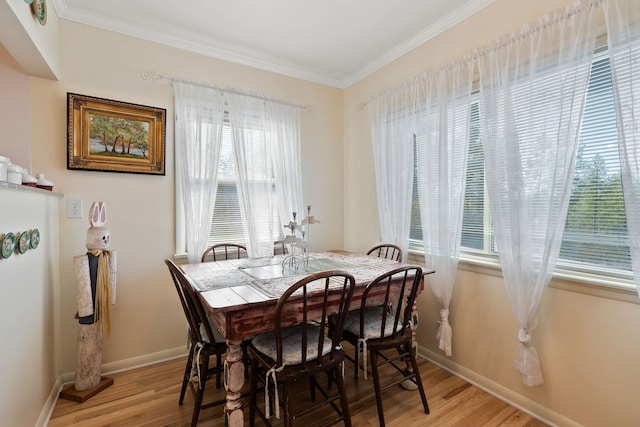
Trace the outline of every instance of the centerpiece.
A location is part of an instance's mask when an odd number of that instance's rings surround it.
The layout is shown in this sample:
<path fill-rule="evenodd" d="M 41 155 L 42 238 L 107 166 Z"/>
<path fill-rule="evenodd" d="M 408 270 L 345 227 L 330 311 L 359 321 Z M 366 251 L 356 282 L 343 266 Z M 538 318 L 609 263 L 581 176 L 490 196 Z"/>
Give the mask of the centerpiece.
<path fill-rule="evenodd" d="M 319 224 L 320 221 L 311 215 L 311 205 L 307 206 L 307 215 L 299 225 L 297 221 L 297 213 L 293 211 L 293 220 L 283 226 L 291 232 L 284 238 L 284 244 L 289 248 L 289 253 L 284 259 L 282 263 L 283 272 L 288 268 L 297 271 L 304 269 L 306 270 L 309 264 L 309 234 L 311 224 Z"/>

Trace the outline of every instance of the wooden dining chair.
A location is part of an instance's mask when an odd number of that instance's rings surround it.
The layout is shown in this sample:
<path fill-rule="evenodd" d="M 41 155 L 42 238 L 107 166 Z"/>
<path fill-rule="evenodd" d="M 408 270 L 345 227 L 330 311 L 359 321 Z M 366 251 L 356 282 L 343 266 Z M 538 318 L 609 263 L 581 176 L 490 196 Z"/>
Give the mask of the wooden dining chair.
<path fill-rule="evenodd" d="M 367 254 L 368 255 L 400 262 L 402 259 L 402 251 L 400 247 L 396 245 L 383 243 L 375 246 L 368 251 Z"/>
<path fill-rule="evenodd" d="M 247 248 L 243 245 L 232 243 L 219 243 L 221 244 L 216 244 L 206 249 L 202 256 L 201 260 L 202 262 L 213 261 L 218 261 L 230 259 L 248 258 Z"/>
<path fill-rule="evenodd" d="M 248 253 L 246 247 L 243 245 L 232 243 L 220 243 L 209 247 L 202 255 L 201 262 L 213 261 L 213 262 L 233 259 L 248 258 Z M 244 341 L 242 346 L 243 352 L 243 358 L 245 362 L 245 377 L 248 377 L 248 369 L 249 363 L 247 351 L 248 341 Z"/>
<path fill-rule="evenodd" d="M 225 399 L 202 405 L 207 380 L 214 374 L 216 378 L 216 387 L 221 388 L 221 374 L 223 370 L 222 355 L 226 353 L 227 347 L 223 337 L 210 325 L 203 307 L 188 279 L 174 262 L 166 258 L 165 263 L 168 267 L 181 303 L 189 328 L 189 339 L 190 347 L 178 404 L 182 406 L 187 386 L 191 389 L 195 400 L 192 416 L 191 426 L 197 426 L 200 410 L 226 403 Z M 192 368 L 198 372 L 196 386 L 192 380 Z M 210 366 L 210 358 L 215 356 L 217 364 Z"/>
<path fill-rule="evenodd" d="M 419 266 L 404 266 L 381 275 L 368 284 L 365 290 L 358 310 L 348 313 L 345 320 L 342 337 L 356 347 L 354 378 L 358 378 L 361 364 L 360 360 L 362 355 L 365 378 L 367 370 L 367 353 L 369 356 L 374 384 L 380 427 L 385 426 L 381 393 L 407 380 L 416 384 L 420 394 L 425 414 L 430 412 L 420 376 L 415 354 L 412 349 L 412 335 L 411 324 L 412 310 L 423 275 L 422 270 Z M 379 368 L 386 365 L 394 368 L 401 374 L 382 385 Z M 412 372 L 405 369 L 407 359 L 411 362 Z M 391 356 L 387 350 L 395 350 Z M 391 307 L 390 311 L 384 307 Z"/>
<path fill-rule="evenodd" d="M 288 250 L 283 240 L 279 240 L 274 242 L 274 255 L 284 255 L 288 254 Z"/>
<path fill-rule="evenodd" d="M 346 426 L 352 426 L 343 376 L 344 351 L 340 344 L 342 326 L 354 292 L 355 280 L 352 275 L 338 271 L 326 271 L 307 276 L 292 285 L 278 300 L 274 321 L 275 331 L 258 335 L 251 340 L 248 351 L 252 362 L 250 377 L 250 425 L 254 426 L 256 412 L 268 426 L 271 409 L 270 392 L 274 395 L 275 414 L 278 419 L 281 405 L 284 412 L 284 426 L 291 426 L 296 418 L 328 404 L 336 411 L 337 417 L 328 424 L 343 421 Z M 309 406 L 292 411 L 291 387 L 295 382 L 309 379 L 311 401 Z M 317 374 L 326 373 L 331 382 L 337 383 L 337 391 L 322 387 L 316 379 Z M 265 386 L 265 404 L 263 412 L 257 405 L 258 377 Z M 329 316 L 335 316 L 336 325 L 329 334 L 325 326 Z M 320 391 L 324 399 L 315 403 L 316 389 Z M 295 315 L 302 315 L 300 322 Z"/>
<path fill-rule="evenodd" d="M 392 260 L 397 261 L 402 261 L 402 250 L 399 246 L 392 244 L 379 244 L 370 249 L 366 254 L 369 255 Z"/>

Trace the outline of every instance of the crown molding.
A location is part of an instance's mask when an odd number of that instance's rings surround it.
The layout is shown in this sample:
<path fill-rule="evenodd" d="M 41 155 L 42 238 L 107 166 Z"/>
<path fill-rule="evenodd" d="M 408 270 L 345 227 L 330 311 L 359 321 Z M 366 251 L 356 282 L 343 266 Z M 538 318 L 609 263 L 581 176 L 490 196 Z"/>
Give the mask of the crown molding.
<path fill-rule="evenodd" d="M 105 17 L 92 14 L 68 6 L 65 0 L 53 0 L 55 9 L 60 18 L 141 39 L 248 66 L 340 89 L 344 89 L 369 75 L 486 7 L 496 0 L 471 0 L 402 44 L 392 49 L 351 75 L 343 77 L 326 75 L 310 70 L 305 70 L 294 64 L 283 62 L 276 57 L 266 56 L 262 53 L 247 51 L 242 52 L 236 51 L 234 46 L 222 46 L 214 47 L 205 43 L 171 35 L 158 30 L 145 29 L 124 24 Z"/>
<path fill-rule="evenodd" d="M 471 16 L 495 2 L 495 0 L 471 0 L 434 24 L 428 27 L 418 34 L 404 43 L 389 51 L 355 73 L 349 76 L 342 83 L 342 89 L 346 88 L 371 74 L 433 38 L 449 29 Z"/>

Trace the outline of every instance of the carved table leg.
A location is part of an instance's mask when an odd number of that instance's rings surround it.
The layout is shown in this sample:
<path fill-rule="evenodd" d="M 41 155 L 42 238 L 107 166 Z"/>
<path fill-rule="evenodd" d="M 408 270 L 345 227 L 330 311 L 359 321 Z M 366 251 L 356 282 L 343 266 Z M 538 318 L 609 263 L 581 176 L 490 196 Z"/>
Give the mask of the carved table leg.
<path fill-rule="evenodd" d="M 224 384 L 226 392 L 226 404 L 224 416 L 225 426 L 234 427 L 240 427 L 244 425 L 243 408 L 241 398 L 241 391 L 244 384 L 244 376 L 245 370 L 242 349 L 242 341 L 227 340 L 228 351 L 226 359 L 224 363 Z"/>

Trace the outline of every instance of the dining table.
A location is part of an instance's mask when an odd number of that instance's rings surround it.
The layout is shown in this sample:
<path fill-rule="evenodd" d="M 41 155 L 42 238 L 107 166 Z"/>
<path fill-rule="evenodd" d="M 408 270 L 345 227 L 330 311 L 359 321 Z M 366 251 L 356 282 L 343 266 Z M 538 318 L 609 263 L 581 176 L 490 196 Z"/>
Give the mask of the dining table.
<path fill-rule="evenodd" d="M 238 427 L 244 424 L 242 393 L 245 377 L 245 370 L 242 346 L 244 340 L 252 336 L 273 330 L 276 305 L 281 295 L 292 285 L 306 275 L 329 270 L 341 270 L 354 276 L 356 285 L 350 307 L 351 310 L 359 308 L 362 295 L 367 284 L 380 275 L 407 264 L 387 259 L 341 251 L 328 251 L 294 255 L 286 254 L 260 258 L 245 258 L 211 262 L 182 264 L 180 267 L 198 294 L 209 317 L 210 323 L 224 336 L 227 346 L 227 353 L 224 363 L 224 384 L 226 395 L 224 418 L 225 426 Z M 414 304 L 412 316 L 413 340 L 414 352 L 418 348 L 414 337 L 419 317 Z M 292 307 L 289 318 L 297 319 L 296 307 Z M 423 268 L 423 276 L 435 272 L 431 269 Z M 422 280 L 421 290 L 425 287 Z"/>

